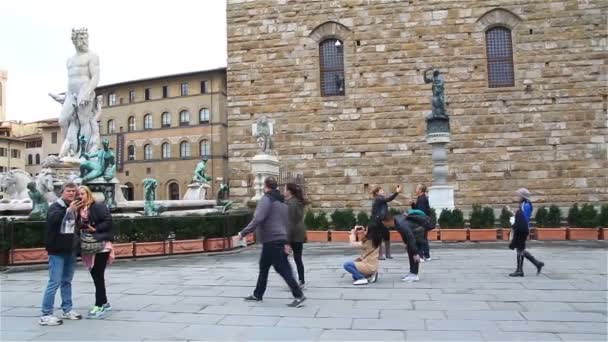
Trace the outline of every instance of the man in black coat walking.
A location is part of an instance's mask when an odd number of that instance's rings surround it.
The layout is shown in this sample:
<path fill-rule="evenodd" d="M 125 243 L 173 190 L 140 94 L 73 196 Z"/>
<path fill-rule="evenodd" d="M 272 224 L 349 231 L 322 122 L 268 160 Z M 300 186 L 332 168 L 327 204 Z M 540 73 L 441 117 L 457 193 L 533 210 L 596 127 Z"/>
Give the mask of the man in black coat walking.
<path fill-rule="evenodd" d="M 431 209 L 428 198 L 427 193 L 427 189 L 426 185 L 422 184 L 418 184 L 415 191 L 417 197 L 416 201 L 411 203 L 411 208 L 419 210 L 425 213 L 426 216 L 430 218 L 431 216 Z M 430 247 L 428 241 L 428 231 L 425 231 L 425 238 L 423 242 L 422 241 L 418 247 L 421 262 L 427 261 L 431 261 L 430 252 Z M 433 229 L 434 227 L 430 228 Z"/>

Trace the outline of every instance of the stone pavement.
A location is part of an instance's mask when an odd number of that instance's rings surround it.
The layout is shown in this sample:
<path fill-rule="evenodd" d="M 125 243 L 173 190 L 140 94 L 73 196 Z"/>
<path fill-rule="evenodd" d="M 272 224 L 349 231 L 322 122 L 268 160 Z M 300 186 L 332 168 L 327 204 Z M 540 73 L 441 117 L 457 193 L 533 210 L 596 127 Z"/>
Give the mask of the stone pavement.
<path fill-rule="evenodd" d="M 407 259 L 402 246 L 398 246 L 395 260 L 382 261 L 379 282 L 356 288 L 340 266 L 344 261 L 355 256 L 357 250 L 341 245 L 306 244 L 304 254 L 308 286 L 305 292 L 309 300 L 303 308 L 287 308 L 290 294 L 282 280 L 272 271 L 265 299 L 260 303 L 243 302 L 242 298 L 252 292 L 257 274 L 258 247 L 227 255 L 199 255 L 117 262 L 108 269 L 108 293 L 115 311 L 104 320 L 64 321 L 63 326 L 41 327 L 36 323 L 47 274 L 43 270 L 1 274 L 0 340 L 11 340 L 256 340 L 260 341 L 345 340 L 420 341 L 424 340 L 499 341 L 607 341 L 607 261 L 606 244 L 602 242 L 530 243 L 532 253 L 547 263 L 545 274 L 536 277 L 531 264 L 525 263 L 526 278 L 507 277 L 514 268 L 515 255 L 502 244 L 432 244 L 433 261 L 421 265 L 421 283 L 405 284 L 399 279 L 406 270 Z M 76 309 L 83 313 L 94 300 L 93 285 L 88 274 L 80 264 L 73 284 Z"/>

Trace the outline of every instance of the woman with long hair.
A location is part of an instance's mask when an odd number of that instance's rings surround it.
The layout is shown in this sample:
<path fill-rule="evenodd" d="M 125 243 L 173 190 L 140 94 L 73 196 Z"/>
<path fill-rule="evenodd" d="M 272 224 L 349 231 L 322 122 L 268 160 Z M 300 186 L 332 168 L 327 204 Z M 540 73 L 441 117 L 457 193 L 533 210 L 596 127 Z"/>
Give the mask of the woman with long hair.
<path fill-rule="evenodd" d="M 302 188 L 298 185 L 294 183 L 287 183 L 284 190 L 284 194 L 288 208 L 288 232 L 287 230 L 288 241 L 291 247 L 296 265 L 300 287 L 304 287 L 305 283 L 304 271 L 304 267 L 302 258 L 303 244 L 306 240 L 306 229 L 304 223 L 304 208 L 306 204 L 303 194 Z"/>
<path fill-rule="evenodd" d="M 382 230 L 377 223 L 371 221 L 367 228 L 361 226 L 357 226 L 351 230 L 349 238 L 351 246 L 357 246 L 361 248 L 361 256 L 352 261 L 344 262 L 343 268 L 352 275 L 354 285 L 367 285 L 365 284 L 376 282 L 378 278 L 379 255 L 379 251 L 383 238 Z M 359 231 L 363 232 L 362 241 L 356 242 L 356 233 Z"/>
<path fill-rule="evenodd" d="M 382 234 L 382 239 L 384 243 L 384 248 L 380 247 L 380 260 L 384 260 L 385 257 L 392 260 L 390 238 L 390 233 L 388 228 L 384 226 L 383 222 L 389 215 L 388 201 L 389 202 L 393 201 L 402 190 L 401 185 L 398 185 L 392 195 L 387 198 L 384 197 L 385 193 L 382 187 L 378 186 L 374 187 L 371 193 L 373 200 L 372 206 L 371 219 L 376 225 Z"/>
<path fill-rule="evenodd" d="M 112 262 L 114 258 L 114 254 L 112 246 L 113 236 L 113 228 L 111 215 L 109 210 L 105 204 L 96 202 L 90 189 L 85 186 L 79 186 L 78 191 L 77 198 L 79 202 L 77 211 L 76 224 L 80 234 L 81 255 L 84 264 L 88 267 L 95 286 L 95 304 L 89 312 L 87 318 L 93 319 L 102 318 L 112 309 L 107 299 L 105 283 L 105 270 L 107 265 Z"/>

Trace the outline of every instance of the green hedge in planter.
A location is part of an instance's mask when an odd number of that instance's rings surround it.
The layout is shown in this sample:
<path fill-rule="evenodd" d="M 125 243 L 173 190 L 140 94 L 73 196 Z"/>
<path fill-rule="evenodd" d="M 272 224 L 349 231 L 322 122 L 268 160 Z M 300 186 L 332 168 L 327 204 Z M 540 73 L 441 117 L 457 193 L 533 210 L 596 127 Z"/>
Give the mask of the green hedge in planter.
<path fill-rule="evenodd" d="M 580 213 L 579 208 L 577 203 L 575 203 L 569 210 L 567 218 L 567 221 L 570 227 L 577 227 L 580 220 Z"/>
<path fill-rule="evenodd" d="M 363 226 L 367 226 L 370 220 L 370 219 L 367 213 L 363 211 L 360 211 L 357 215 L 356 220 L 357 224 Z"/>
<path fill-rule="evenodd" d="M 469 218 L 470 228 L 476 229 L 483 228 L 494 228 L 494 224 L 495 218 L 493 209 L 490 207 L 486 207 L 482 208 L 480 204 L 475 204 Z"/>
<path fill-rule="evenodd" d="M 507 207 L 503 207 L 501 211 L 501 213 L 499 217 L 500 226 L 503 228 L 507 228 L 511 226 L 510 219 L 513 215 L 510 210 L 507 209 Z"/>
<path fill-rule="evenodd" d="M 547 221 L 548 211 L 545 206 L 541 206 L 537 211 L 535 217 L 536 227 L 541 228 L 547 227 Z"/>
<path fill-rule="evenodd" d="M 602 213 L 599 214 L 593 205 L 588 203 L 583 205 L 579 210 L 578 204 L 574 204 L 569 211 L 567 220 L 570 227 L 575 227 L 594 228 L 601 224 L 602 218 Z"/>
<path fill-rule="evenodd" d="M 329 221 L 328 221 L 326 212 L 322 211 L 321 211 L 316 215 L 316 219 L 317 227 L 315 227 L 319 230 L 328 230 L 329 228 Z"/>
<path fill-rule="evenodd" d="M 317 225 L 317 221 L 314 213 L 312 210 L 308 210 L 305 215 L 304 220 L 304 224 L 305 222 L 306 229 L 311 230 L 318 229 Z"/>
<path fill-rule="evenodd" d="M 453 229 L 464 228 L 465 223 L 463 214 L 461 210 L 456 208 L 451 211 L 447 209 L 442 210 L 438 221 L 439 221 L 440 228 L 445 229 Z"/>
<path fill-rule="evenodd" d="M 599 225 L 604 228 L 608 228 L 608 205 L 602 205 L 601 208 L 598 221 Z"/>
<path fill-rule="evenodd" d="M 227 237 L 235 235 L 246 226 L 252 217 L 252 213 L 247 211 L 235 212 L 226 215 L 215 215 L 172 217 L 149 217 L 127 218 L 115 218 L 113 222 L 114 226 L 115 242 L 142 242 L 163 241 L 171 237 L 177 240 L 195 239 L 205 237 L 209 238 L 218 237 Z M 44 247 L 45 233 L 45 221 L 22 221 L 6 222 L 2 221 L 0 224 L 1 234 L 10 235 L 9 248 L 29 248 Z"/>
<path fill-rule="evenodd" d="M 561 225 L 562 214 L 560 208 L 555 205 L 550 205 L 548 213 L 546 219 L 546 223 L 547 227 L 554 227 L 552 228 L 560 227 Z"/>
<path fill-rule="evenodd" d="M 332 222 L 333 224 L 333 228 L 336 230 L 346 231 L 352 229 L 356 224 L 356 218 L 352 209 L 348 209 L 344 210 L 336 209 L 331 215 Z"/>

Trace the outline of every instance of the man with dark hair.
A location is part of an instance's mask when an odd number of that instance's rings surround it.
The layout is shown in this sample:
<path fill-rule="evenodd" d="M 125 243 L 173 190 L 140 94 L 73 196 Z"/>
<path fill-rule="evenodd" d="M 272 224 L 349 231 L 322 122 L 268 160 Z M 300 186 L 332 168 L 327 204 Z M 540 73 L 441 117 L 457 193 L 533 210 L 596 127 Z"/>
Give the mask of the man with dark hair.
<path fill-rule="evenodd" d="M 287 306 L 294 307 L 301 307 L 306 298 L 293 276 L 292 270 L 287 258 L 291 251 L 287 241 L 288 207 L 284 202 L 284 198 L 277 189 L 277 180 L 271 177 L 267 177 L 264 182 L 264 194 L 258 204 L 252 221 L 238 234 L 240 239 L 251 233 L 255 230 L 257 239 L 263 244 L 261 256 L 259 262 L 259 273 L 256 287 L 252 295 L 244 298 L 247 301 L 262 301 L 267 285 L 268 275 L 270 266 L 273 266 L 276 272 L 280 274 L 290 288 L 295 299 Z"/>
<path fill-rule="evenodd" d="M 71 283 L 74 273 L 76 261 L 76 253 L 75 224 L 75 214 L 79 206 L 79 201 L 74 200 L 78 186 L 70 181 L 63 185 L 60 199 L 51 205 L 47 213 L 46 223 L 46 249 L 48 253 L 49 277 L 42 304 L 42 315 L 39 320 L 39 324 L 52 326 L 62 324 L 63 320 L 53 316 L 54 301 L 57 288 L 61 289 L 62 302 L 61 307 L 63 311 L 62 319 L 79 320 L 83 317 L 73 310 Z"/>
<path fill-rule="evenodd" d="M 371 220 L 377 224 L 382 232 L 383 236 L 384 248 L 380 247 L 380 255 L 379 260 L 385 260 L 385 258 L 392 259 L 391 250 L 389 229 L 382 223 L 389 214 L 388 202 L 393 201 L 402 190 L 401 185 L 398 185 L 392 195 L 387 198 L 384 197 L 385 193 L 381 186 L 376 186 L 372 191 L 373 201 L 372 205 Z"/>
<path fill-rule="evenodd" d="M 427 189 L 426 185 L 422 184 L 418 184 L 415 190 L 415 193 L 417 197 L 416 201 L 411 203 L 411 208 L 419 210 L 423 212 L 427 217 L 431 218 L 431 210 L 427 194 Z M 418 247 L 418 251 L 420 255 L 420 262 L 431 261 L 430 252 L 430 248 L 428 240 L 428 231 L 425 231 L 425 240 L 421 241 Z"/>

